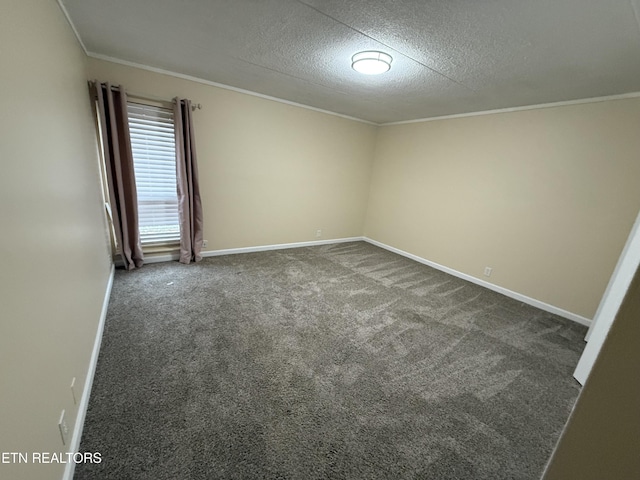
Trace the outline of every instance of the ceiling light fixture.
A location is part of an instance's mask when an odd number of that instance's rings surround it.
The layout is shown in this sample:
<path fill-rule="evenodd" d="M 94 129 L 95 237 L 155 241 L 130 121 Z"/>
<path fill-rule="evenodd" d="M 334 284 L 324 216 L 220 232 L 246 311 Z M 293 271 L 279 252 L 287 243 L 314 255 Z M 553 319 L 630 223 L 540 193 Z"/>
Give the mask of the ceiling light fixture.
<path fill-rule="evenodd" d="M 363 51 L 352 56 L 352 68 L 359 73 L 370 75 L 375 75 L 384 73 L 390 70 L 391 67 L 392 57 L 385 53 L 377 51 Z"/>

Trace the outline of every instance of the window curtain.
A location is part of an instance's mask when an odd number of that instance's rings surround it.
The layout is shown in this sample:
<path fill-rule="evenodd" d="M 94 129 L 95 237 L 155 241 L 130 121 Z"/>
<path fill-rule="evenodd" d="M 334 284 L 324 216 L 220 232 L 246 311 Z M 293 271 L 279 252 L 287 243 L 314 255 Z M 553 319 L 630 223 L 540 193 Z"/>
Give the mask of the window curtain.
<path fill-rule="evenodd" d="M 123 88 L 95 81 L 90 83 L 90 89 L 95 99 L 102 143 L 114 231 L 118 249 L 123 258 L 125 269 L 130 270 L 143 265 L 143 255 L 138 226 L 138 208 L 133 159 L 128 122 L 126 93 Z"/>
<path fill-rule="evenodd" d="M 180 262 L 187 264 L 202 260 L 201 252 L 203 240 L 203 216 L 199 185 L 194 131 L 193 126 L 191 100 L 174 98 L 174 117 L 177 172 L 177 182 L 178 204 L 180 224 Z"/>

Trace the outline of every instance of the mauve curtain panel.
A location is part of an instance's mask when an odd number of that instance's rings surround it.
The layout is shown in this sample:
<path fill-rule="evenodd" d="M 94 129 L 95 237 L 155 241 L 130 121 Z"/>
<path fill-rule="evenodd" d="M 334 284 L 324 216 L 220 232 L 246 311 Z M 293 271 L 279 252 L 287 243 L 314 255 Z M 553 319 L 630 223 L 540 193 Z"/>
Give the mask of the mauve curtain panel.
<path fill-rule="evenodd" d="M 126 269 L 130 270 L 143 265 L 143 255 L 138 226 L 137 194 L 136 189 L 133 159 L 128 122 L 126 92 L 120 87 L 115 87 L 107 83 L 100 83 L 96 81 L 90 83 L 90 88 L 95 99 L 99 118 L 104 156 L 114 229 L 117 243 Z"/>
<path fill-rule="evenodd" d="M 192 115 L 191 100 L 175 98 L 174 103 L 174 115 L 177 174 L 177 186 L 180 227 L 180 262 L 187 264 L 202 260 L 201 252 L 203 240 L 203 216 L 198 177 L 197 160 Z"/>

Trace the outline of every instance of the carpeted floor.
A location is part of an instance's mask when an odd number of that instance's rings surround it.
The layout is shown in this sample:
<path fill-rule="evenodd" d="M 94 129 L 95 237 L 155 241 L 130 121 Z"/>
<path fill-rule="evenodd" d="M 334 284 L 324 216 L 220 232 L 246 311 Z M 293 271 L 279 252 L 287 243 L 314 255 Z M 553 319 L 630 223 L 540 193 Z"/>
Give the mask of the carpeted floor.
<path fill-rule="evenodd" d="M 77 465 L 75 479 L 435 479 L 539 479 L 580 388 L 571 375 L 582 349 L 586 328 L 363 242 L 208 258 L 189 267 L 175 262 L 149 265 L 132 272 L 117 271 L 80 451 L 101 452 L 103 463 Z"/>

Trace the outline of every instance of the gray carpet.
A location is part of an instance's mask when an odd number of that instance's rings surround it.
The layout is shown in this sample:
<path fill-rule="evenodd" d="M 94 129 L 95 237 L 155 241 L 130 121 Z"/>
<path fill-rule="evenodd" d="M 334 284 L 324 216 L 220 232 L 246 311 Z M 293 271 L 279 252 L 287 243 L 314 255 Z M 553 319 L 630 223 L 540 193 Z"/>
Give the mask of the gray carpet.
<path fill-rule="evenodd" d="M 102 452 L 102 464 L 77 465 L 76 479 L 474 479 L 539 479 L 580 388 L 571 375 L 583 347 L 584 327 L 365 243 L 353 243 L 208 258 L 195 265 L 172 263 L 149 265 L 132 272 L 117 271 L 80 451 Z"/>

